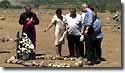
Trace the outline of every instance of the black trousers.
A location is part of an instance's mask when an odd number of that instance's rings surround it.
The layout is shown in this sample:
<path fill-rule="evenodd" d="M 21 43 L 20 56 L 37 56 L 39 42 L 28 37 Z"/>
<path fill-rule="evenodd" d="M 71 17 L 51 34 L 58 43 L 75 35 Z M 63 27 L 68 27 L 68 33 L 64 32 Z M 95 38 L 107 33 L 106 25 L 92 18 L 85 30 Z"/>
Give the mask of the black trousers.
<path fill-rule="evenodd" d="M 94 45 L 95 47 L 95 41 L 88 37 L 85 39 L 85 44 L 86 48 L 85 49 L 86 51 L 87 61 L 94 61 L 95 59 L 95 50 Z"/>
<path fill-rule="evenodd" d="M 82 43 L 80 40 L 80 55 L 81 57 L 85 57 L 85 54 L 84 56 L 85 53 L 84 44 L 83 40 Z"/>
<path fill-rule="evenodd" d="M 102 52 L 101 47 L 102 38 L 98 38 L 100 39 L 96 39 L 95 42 L 95 55 L 96 53 L 95 57 L 96 55 L 96 59 L 101 59 Z"/>
<path fill-rule="evenodd" d="M 68 43 L 69 53 L 71 57 L 79 57 L 80 55 L 80 35 L 78 36 L 72 35 L 68 35 L 67 37 Z"/>
<path fill-rule="evenodd" d="M 90 39 L 92 38 L 86 37 L 85 40 L 85 55 L 87 56 L 87 60 L 90 61 L 94 61 L 98 59 L 101 59 L 102 49 L 101 51 L 101 46 L 102 38 L 97 39 L 95 40 Z"/>

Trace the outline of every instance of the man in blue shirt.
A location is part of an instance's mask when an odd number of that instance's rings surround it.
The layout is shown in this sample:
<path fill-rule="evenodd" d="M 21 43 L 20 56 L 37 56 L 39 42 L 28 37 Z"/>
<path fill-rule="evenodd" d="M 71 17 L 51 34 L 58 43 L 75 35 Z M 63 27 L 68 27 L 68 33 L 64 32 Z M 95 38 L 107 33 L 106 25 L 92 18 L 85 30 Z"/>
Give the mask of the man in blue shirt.
<path fill-rule="evenodd" d="M 86 40 L 86 44 L 87 48 L 86 46 L 87 52 L 87 61 L 88 59 L 87 63 L 88 65 L 92 65 L 96 63 L 97 64 L 101 62 L 101 52 L 102 54 L 101 48 L 101 44 L 103 36 L 103 32 L 102 34 L 101 29 L 102 25 L 101 27 L 101 22 L 99 18 L 98 16 L 97 18 L 97 14 L 95 10 L 93 9 L 95 8 L 91 8 L 91 9 L 93 13 L 92 21 L 92 25 L 90 26 L 89 27 L 89 31 L 87 32 L 91 31 L 92 33 L 89 34 L 91 35 L 87 35 Z"/>
<path fill-rule="evenodd" d="M 83 26 L 88 26 L 92 25 L 93 12 L 92 11 L 86 3 L 83 3 L 82 6 L 82 10 L 85 14 L 84 19 L 81 19 Z M 83 13 L 82 12 L 82 14 L 83 14 Z"/>
<path fill-rule="evenodd" d="M 82 24 L 82 28 L 81 32 L 83 36 L 84 34 L 85 42 L 85 52 L 84 57 L 88 58 L 87 59 L 87 64 L 93 64 L 94 56 L 94 51 L 92 46 L 93 44 L 93 42 L 92 37 L 94 37 L 89 34 L 88 36 L 88 32 L 87 29 L 89 29 L 93 24 L 93 14 L 92 10 L 88 7 L 88 4 L 84 3 L 82 5 L 82 10 L 83 12 L 81 18 L 82 16 L 81 21 Z M 85 15 L 83 18 L 83 14 L 85 13 Z"/>

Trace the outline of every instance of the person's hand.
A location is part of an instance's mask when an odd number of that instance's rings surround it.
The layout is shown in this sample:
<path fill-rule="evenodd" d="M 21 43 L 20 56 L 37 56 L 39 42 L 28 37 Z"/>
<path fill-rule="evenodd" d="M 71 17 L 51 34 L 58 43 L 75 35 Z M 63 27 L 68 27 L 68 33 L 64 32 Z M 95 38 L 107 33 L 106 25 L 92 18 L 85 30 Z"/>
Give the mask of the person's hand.
<path fill-rule="evenodd" d="M 87 34 L 88 32 L 86 29 L 84 33 Z"/>
<path fill-rule="evenodd" d="M 84 33 L 82 29 L 81 32 L 82 36 Z"/>
<path fill-rule="evenodd" d="M 33 22 L 33 18 L 27 18 L 26 21 L 27 19 L 27 24 L 31 24 Z"/>
<path fill-rule="evenodd" d="M 84 39 L 84 35 L 81 35 L 80 39 L 81 43 Z"/>
<path fill-rule="evenodd" d="M 88 26 L 84 32 L 84 35 L 87 35 L 88 33 L 89 28 Z"/>
<path fill-rule="evenodd" d="M 30 19 L 31 18 L 27 18 L 26 21 L 29 21 Z"/>

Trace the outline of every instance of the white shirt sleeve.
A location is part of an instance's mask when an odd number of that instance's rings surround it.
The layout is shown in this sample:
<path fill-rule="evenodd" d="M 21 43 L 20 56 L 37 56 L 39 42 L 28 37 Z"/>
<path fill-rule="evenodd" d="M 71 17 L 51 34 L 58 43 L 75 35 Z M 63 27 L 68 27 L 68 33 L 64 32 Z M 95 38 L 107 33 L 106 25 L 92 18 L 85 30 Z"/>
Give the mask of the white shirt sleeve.
<path fill-rule="evenodd" d="M 56 15 L 54 16 L 53 17 L 51 21 L 52 24 L 56 23 L 57 17 L 56 19 Z"/>

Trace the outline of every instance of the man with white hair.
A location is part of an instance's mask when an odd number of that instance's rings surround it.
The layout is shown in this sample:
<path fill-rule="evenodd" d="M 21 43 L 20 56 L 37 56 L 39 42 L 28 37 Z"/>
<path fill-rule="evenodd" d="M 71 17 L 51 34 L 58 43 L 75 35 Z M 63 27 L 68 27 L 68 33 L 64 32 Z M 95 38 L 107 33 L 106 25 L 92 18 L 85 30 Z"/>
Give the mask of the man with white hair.
<path fill-rule="evenodd" d="M 93 16 L 93 13 L 91 9 L 89 8 L 88 4 L 84 3 L 82 5 L 82 12 L 83 12 L 81 16 L 82 16 L 81 21 L 83 25 L 83 30 L 85 26 L 89 26 L 88 27 L 92 25 L 93 18 L 92 20 Z"/>
<path fill-rule="evenodd" d="M 81 46 L 80 52 L 81 56 L 85 58 L 87 56 L 85 55 L 84 54 L 84 44 L 86 43 L 83 42 L 84 38 L 84 36 L 83 34 L 80 38 L 81 43 L 80 44 L 80 48 Z M 81 18 L 81 23 L 83 24 L 84 23 L 84 19 L 86 14 L 86 12 L 85 8 L 82 8 L 85 6 L 81 6 L 81 13 L 82 11 Z"/>
<path fill-rule="evenodd" d="M 87 64 L 93 64 L 93 56 L 94 52 L 93 54 L 92 43 L 91 44 L 92 40 L 90 37 L 92 36 L 88 35 L 87 35 L 89 30 L 87 31 L 85 30 L 91 28 L 91 27 L 93 24 L 93 13 L 91 9 L 89 8 L 88 4 L 84 3 L 83 3 L 81 7 L 83 8 L 81 8 L 83 13 L 82 12 L 81 18 L 82 16 L 81 21 L 82 25 L 82 29 L 81 32 L 83 36 L 84 34 L 85 42 L 85 52 L 84 56 L 87 57 Z M 84 53 L 84 52 L 83 51 L 83 53 Z"/>

